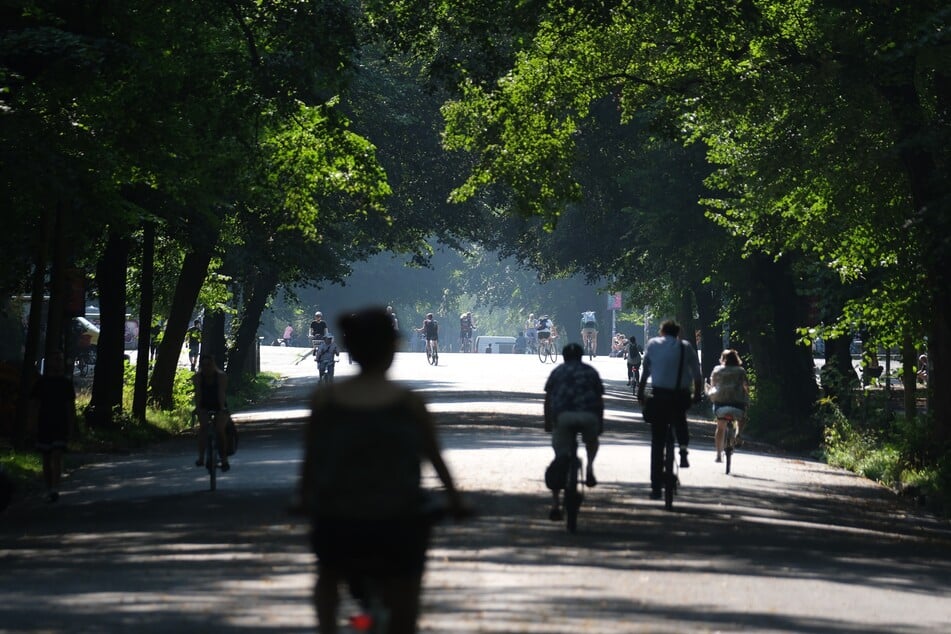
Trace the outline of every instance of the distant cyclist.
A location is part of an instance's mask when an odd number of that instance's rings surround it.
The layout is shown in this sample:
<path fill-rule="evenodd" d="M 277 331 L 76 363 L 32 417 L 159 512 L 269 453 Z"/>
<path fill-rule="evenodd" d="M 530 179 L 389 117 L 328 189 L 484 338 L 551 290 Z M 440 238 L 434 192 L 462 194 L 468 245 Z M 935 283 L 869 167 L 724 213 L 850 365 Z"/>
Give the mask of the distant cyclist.
<path fill-rule="evenodd" d="M 625 352 L 627 369 L 627 385 L 636 385 L 639 375 L 639 371 L 642 359 L 642 355 L 633 332 L 628 341 L 627 348 Z M 637 377 L 634 373 L 637 372 Z"/>
<path fill-rule="evenodd" d="M 322 311 L 315 312 L 314 318 L 310 324 L 309 333 L 312 345 L 315 349 L 321 341 L 323 341 L 328 329 L 328 324 L 323 319 Z"/>
<path fill-rule="evenodd" d="M 565 484 L 563 475 L 567 473 L 574 435 L 581 432 L 587 455 L 586 486 L 593 487 L 597 484 L 594 473 L 593 464 L 599 448 L 599 436 L 603 431 L 603 384 L 598 373 L 593 367 L 582 362 L 583 350 L 577 343 L 568 343 L 562 351 L 564 363 L 553 370 L 546 382 L 544 407 L 545 419 L 545 430 L 552 432 L 552 446 L 555 453 L 554 460 L 546 471 L 546 484 L 553 492 L 553 505 L 548 518 L 554 521 L 562 519 L 559 496 Z"/>
<path fill-rule="evenodd" d="M 583 342 L 590 340 L 592 356 L 597 356 L 597 344 L 598 326 L 594 311 L 583 311 L 581 318 L 581 337 Z"/>
<path fill-rule="evenodd" d="M 537 322 L 533 313 L 530 313 L 527 318 L 524 327 L 524 331 L 526 339 L 526 353 L 533 353 L 537 351 L 536 344 L 537 340 L 536 335 Z"/>
<path fill-rule="evenodd" d="M 438 354 L 438 323 L 435 319 L 433 313 L 427 313 L 421 327 L 415 330 L 419 333 L 422 333 L 426 341 L 426 345 L 429 346 L 434 354 Z"/>
<path fill-rule="evenodd" d="M 535 326 L 535 333 L 536 337 L 539 342 L 548 341 L 551 337 L 553 324 L 548 315 L 541 315 L 538 319 Z"/>
<path fill-rule="evenodd" d="M 736 350 L 726 349 L 721 353 L 720 364 L 713 369 L 707 394 L 713 404 L 713 410 L 717 426 L 715 434 L 716 462 L 721 462 L 727 421 L 720 417 L 727 411 L 734 410 L 737 415 L 737 432 L 736 441 L 737 447 L 745 422 L 745 415 L 749 398 L 749 386 L 746 372 L 742 365 L 741 359 Z"/>
<path fill-rule="evenodd" d="M 205 466 L 205 455 L 207 432 L 207 427 L 210 423 L 210 415 L 211 411 L 223 413 L 215 418 L 218 446 L 223 449 L 227 447 L 225 433 L 228 416 L 224 415 L 227 410 L 226 396 L 227 376 L 225 372 L 218 368 L 212 355 L 206 353 L 201 355 L 199 369 L 193 377 L 194 389 L 194 401 L 200 427 L 198 435 L 198 458 L 194 464 L 199 467 Z M 221 451 L 221 470 L 227 472 L 230 468 L 226 452 Z"/>
<path fill-rule="evenodd" d="M 460 351 L 465 351 L 467 342 L 470 344 L 469 351 L 472 351 L 471 345 L 473 333 L 475 326 L 471 312 L 465 312 L 460 317 Z"/>

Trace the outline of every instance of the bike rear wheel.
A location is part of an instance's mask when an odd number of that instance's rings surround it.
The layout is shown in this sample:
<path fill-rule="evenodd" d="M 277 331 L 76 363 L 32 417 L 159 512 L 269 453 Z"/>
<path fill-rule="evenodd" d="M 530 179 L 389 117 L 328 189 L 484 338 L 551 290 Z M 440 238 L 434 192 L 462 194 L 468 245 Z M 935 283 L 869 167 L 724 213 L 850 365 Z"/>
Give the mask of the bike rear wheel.
<path fill-rule="evenodd" d="M 569 463 L 569 469 L 566 479 L 564 507 L 565 507 L 566 528 L 568 532 L 574 534 L 577 529 L 577 520 L 582 498 L 582 494 L 579 488 L 579 483 L 581 467 L 581 462 L 575 453 L 572 457 Z"/>
<path fill-rule="evenodd" d="M 674 437 L 672 425 L 668 425 L 667 436 L 665 441 L 664 462 L 664 493 L 665 507 L 668 511 L 672 509 L 673 499 L 677 485 L 677 475 L 675 471 L 674 460 Z"/>
<path fill-rule="evenodd" d="M 543 363 L 547 362 L 546 361 L 547 353 L 547 344 L 540 341 L 538 344 L 537 348 L 539 360 Z"/>
<path fill-rule="evenodd" d="M 215 421 L 213 417 L 209 424 L 211 430 L 206 445 L 206 450 L 205 463 L 209 473 L 210 483 L 210 490 L 215 492 L 216 488 L 217 458 L 216 453 L 216 442 Z"/>

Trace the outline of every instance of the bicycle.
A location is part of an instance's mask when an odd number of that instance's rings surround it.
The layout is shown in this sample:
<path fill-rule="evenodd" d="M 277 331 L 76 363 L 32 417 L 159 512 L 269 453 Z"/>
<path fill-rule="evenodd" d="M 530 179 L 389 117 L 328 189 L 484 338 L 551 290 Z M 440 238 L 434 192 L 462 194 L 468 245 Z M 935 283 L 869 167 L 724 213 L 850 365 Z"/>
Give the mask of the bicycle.
<path fill-rule="evenodd" d="M 632 393 L 636 399 L 637 394 L 639 381 L 640 377 L 639 367 L 635 366 L 631 366 L 631 381 Z"/>
<path fill-rule="evenodd" d="M 218 449 L 217 428 L 217 422 L 218 410 L 209 410 L 208 415 L 207 436 L 205 446 L 205 465 L 209 473 L 210 483 L 210 490 L 215 492 L 218 464 L 218 459 L 221 453 Z"/>
<path fill-rule="evenodd" d="M 318 363 L 319 377 L 319 383 L 326 384 L 332 384 L 334 381 L 334 370 L 336 362 L 335 358 L 328 361 L 322 361 Z"/>
<path fill-rule="evenodd" d="M 352 574 L 347 577 L 347 584 L 351 595 L 360 607 L 361 612 L 350 616 L 347 621 L 353 630 L 373 634 L 384 634 L 389 631 L 390 611 L 383 599 L 380 580 L 365 574 Z M 432 530 L 433 526 L 445 519 L 449 512 L 447 505 L 427 491 L 423 496 L 423 502 L 420 509 L 420 516 L 428 532 Z M 471 511 L 466 513 L 465 518 L 471 517 Z M 427 533 L 427 543 L 430 538 Z"/>
<path fill-rule="evenodd" d="M 460 353 L 473 353 L 473 341 L 472 332 L 469 332 L 460 337 Z"/>
<path fill-rule="evenodd" d="M 94 366 L 96 362 L 96 351 L 94 347 L 87 347 L 82 349 L 77 353 L 75 361 L 78 372 L 81 377 L 86 377 L 88 374 L 90 366 Z"/>
<path fill-rule="evenodd" d="M 427 360 L 429 364 L 434 366 L 438 364 L 438 355 L 437 340 L 427 340 L 426 345 L 426 352 Z"/>
<path fill-rule="evenodd" d="M 584 348 L 584 354 L 588 355 L 590 361 L 592 360 L 594 355 L 593 338 L 591 334 L 584 334 L 583 338 Z"/>
<path fill-rule="evenodd" d="M 538 341 L 537 352 L 539 359 L 543 364 L 549 361 L 553 364 L 557 362 L 557 357 L 554 345 L 550 338 L 543 338 Z"/>
<path fill-rule="evenodd" d="M 663 459 L 662 463 L 663 467 L 662 478 L 664 493 L 665 509 L 672 510 L 673 499 L 679 484 L 679 469 L 677 461 L 675 459 L 675 436 L 673 426 L 669 421 L 667 425 Z"/>
<path fill-rule="evenodd" d="M 572 433 L 571 453 L 566 476 L 564 492 L 564 506 L 567 532 L 574 534 L 577 529 L 577 519 L 581 504 L 584 498 L 584 480 L 581 476 L 583 464 L 578 454 L 579 444 L 577 438 L 577 433 Z"/>
<path fill-rule="evenodd" d="M 715 413 L 717 422 L 723 420 L 726 425 L 723 442 L 723 450 L 725 457 L 725 472 L 728 476 L 731 471 L 732 457 L 736 445 L 738 429 L 738 421 L 745 415 L 744 411 L 737 408 L 728 406 L 718 407 Z"/>

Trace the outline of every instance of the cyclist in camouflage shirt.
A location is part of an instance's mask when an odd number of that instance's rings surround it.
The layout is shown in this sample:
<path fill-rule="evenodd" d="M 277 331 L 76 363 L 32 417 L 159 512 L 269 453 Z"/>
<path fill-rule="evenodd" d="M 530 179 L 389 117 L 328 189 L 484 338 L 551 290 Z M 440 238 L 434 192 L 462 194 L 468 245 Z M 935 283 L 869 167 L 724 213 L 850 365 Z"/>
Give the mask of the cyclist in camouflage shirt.
<path fill-rule="evenodd" d="M 603 431 L 603 400 L 604 388 L 598 372 L 592 367 L 582 362 L 583 350 L 578 343 L 568 343 L 562 351 L 564 363 L 553 370 L 545 385 L 545 430 L 552 432 L 552 442 L 555 458 L 546 473 L 546 483 L 553 492 L 553 506 L 548 517 L 556 521 L 561 519 L 560 500 L 560 490 L 564 488 L 563 474 L 567 472 L 568 461 L 570 457 L 572 441 L 576 433 L 581 432 L 587 455 L 586 486 L 593 487 L 597 484 L 593 470 L 593 465 L 599 446 L 599 436 Z"/>

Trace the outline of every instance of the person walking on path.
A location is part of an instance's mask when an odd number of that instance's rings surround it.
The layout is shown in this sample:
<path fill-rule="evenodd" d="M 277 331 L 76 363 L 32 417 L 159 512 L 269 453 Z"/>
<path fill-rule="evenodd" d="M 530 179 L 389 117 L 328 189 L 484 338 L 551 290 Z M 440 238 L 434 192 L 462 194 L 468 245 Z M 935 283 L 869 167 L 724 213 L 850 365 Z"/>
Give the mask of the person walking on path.
<path fill-rule="evenodd" d="M 578 343 L 568 343 L 562 351 L 564 363 L 553 370 L 545 383 L 544 420 L 545 430 L 552 433 L 552 447 L 556 456 L 546 471 L 546 485 L 552 490 L 553 502 L 549 517 L 553 521 L 561 520 L 560 492 L 565 486 L 564 475 L 567 471 L 575 434 L 581 433 L 587 455 L 586 486 L 594 487 L 597 483 L 592 467 L 599 448 L 599 436 L 603 431 L 603 384 L 598 373 L 593 367 L 582 362 L 583 350 Z"/>
<path fill-rule="evenodd" d="M 651 426 L 651 499 L 660 499 L 662 491 L 663 452 L 668 425 L 673 426 L 680 448 L 680 467 L 689 468 L 688 454 L 689 436 L 686 418 L 686 412 L 692 400 L 698 403 L 703 393 L 703 383 L 698 356 L 691 346 L 679 338 L 680 326 L 673 320 L 667 320 L 662 323 L 659 337 L 651 338 L 645 346 L 642 364 L 642 371 L 637 393 L 637 401 L 642 405 L 644 418 Z M 650 398 L 646 398 L 645 389 L 648 378 L 651 378 L 652 388 Z M 694 388 L 691 397 L 691 380 Z"/>
<path fill-rule="evenodd" d="M 285 347 L 290 347 L 293 338 L 294 330 L 293 326 L 289 322 L 283 332 L 282 339 Z"/>
<path fill-rule="evenodd" d="M 369 309 L 339 319 L 344 343 L 360 366 L 359 375 L 339 383 L 317 388 L 311 400 L 311 415 L 306 428 L 304 461 L 299 488 L 300 510 L 312 519 L 311 544 L 319 562 L 314 599 L 321 633 L 336 633 L 340 585 L 358 577 L 373 579 L 389 612 L 390 633 L 415 633 L 430 524 L 422 516 L 421 460 L 429 461 L 446 490 L 450 513 L 461 518 L 467 512 L 441 454 L 433 419 L 421 397 L 385 377 L 394 357 L 398 337 L 383 309 Z"/>
<path fill-rule="evenodd" d="M 186 340 L 189 352 L 188 353 L 191 371 L 195 372 L 200 352 L 201 340 L 201 323 L 199 319 L 195 319 L 193 325 L 186 332 Z"/>
<path fill-rule="evenodd" d="M 75 390 L 70 377 L 66 376 L 64 354 L 58 351 L 46 360 L 43 376 L 38 379 L 31 390 L 31 402 L 37 419 L 37 440 L 36 447 L 42 456 L 44 481 L 46 486 L 46 501 L 55 502 L 59 496 L 59 489 L 63 466 L 63 457 L 71 430 L 75 429 Z"/>

